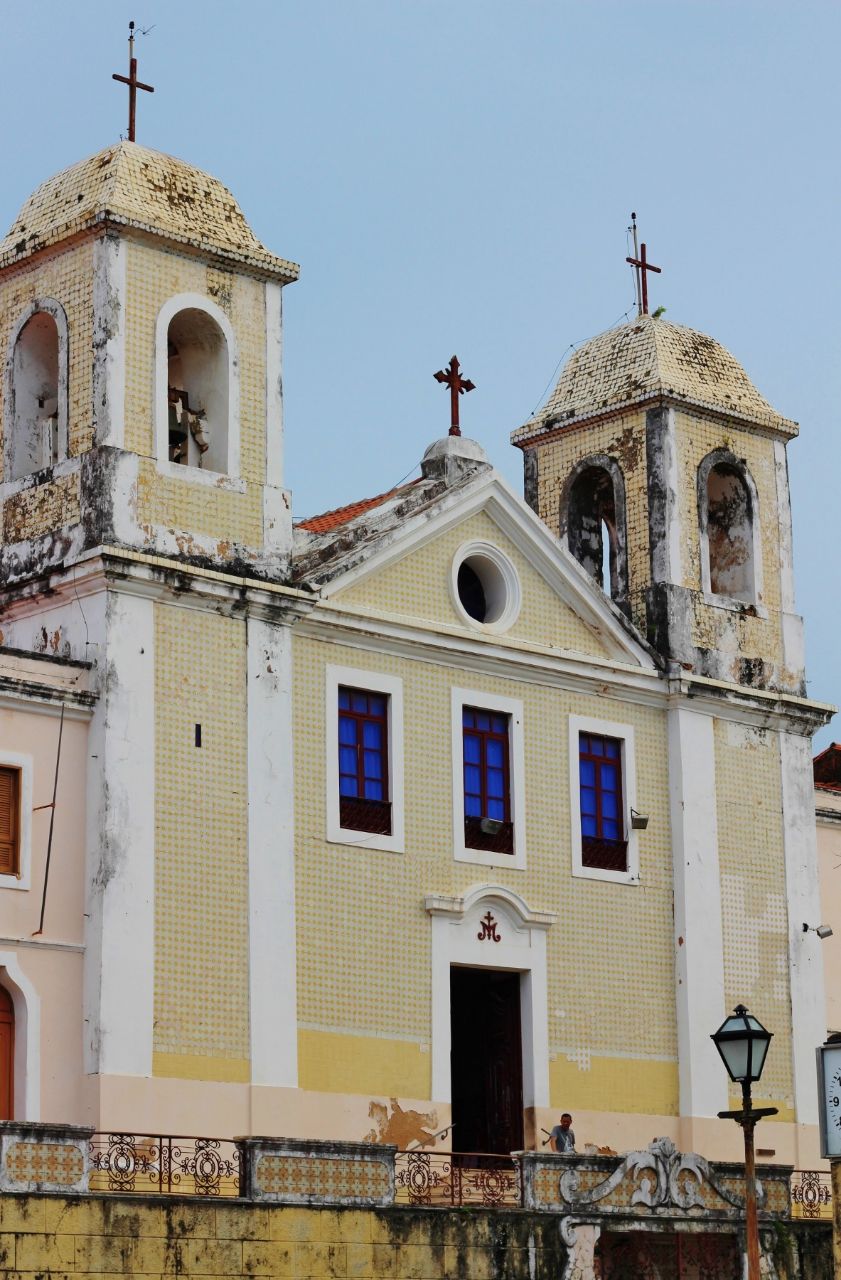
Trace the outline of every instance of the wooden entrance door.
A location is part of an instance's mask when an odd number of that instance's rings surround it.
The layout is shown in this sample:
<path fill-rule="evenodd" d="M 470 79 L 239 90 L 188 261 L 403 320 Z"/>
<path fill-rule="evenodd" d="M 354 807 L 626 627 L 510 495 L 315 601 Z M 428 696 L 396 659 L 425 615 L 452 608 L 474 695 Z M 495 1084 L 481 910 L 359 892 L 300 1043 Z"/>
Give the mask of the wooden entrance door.
<path fill-rule="evenodd" d="M 0 1120 L 10 1120 L 14 1118 L 14 1096 L 13 1092 L 14 1070 L 14 1012 L 11 997 L 5 989 L 0 986 Z"/>
<path fill-rule="evenodd" d="M 523 1147 L 523 1106 L 520 989 L 520 974 L 516 972 L 452 967 L 451 972 L 451 1057 L 453 1128 L 453 1151 L 468 1152 L 508 1153 Z"/>

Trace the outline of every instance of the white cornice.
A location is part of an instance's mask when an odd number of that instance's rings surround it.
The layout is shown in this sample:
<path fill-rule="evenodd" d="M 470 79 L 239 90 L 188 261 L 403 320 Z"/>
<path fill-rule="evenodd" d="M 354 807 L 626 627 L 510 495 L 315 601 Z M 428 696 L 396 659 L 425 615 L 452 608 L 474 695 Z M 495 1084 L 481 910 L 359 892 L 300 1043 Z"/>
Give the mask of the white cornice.
<path fill-rule="evenodd" d="M 47 598 L 51 605 L 70 603 L 107 589 L 144 598 L 178 603 L 189 608 L 257 617 L 270 621 L 290 622 L 308 612 L 316 602 L 316 597 L 310 593 L 282 585 L 224 573 L 154 556 L 147 556 L 117 548 L 104 547 L 89 553 L 67 569 L 54 572 L 50 577 L 7 592 L 0 600 L 5 618 L 15 620 L 43 612 Z"/>
<path fill-rule="evenodd" d="M 617 699 L 624 702 L 666 710 L 680 707 L 754 727 L 805 734 L 812 733 L 829 718 L 832 708 L 802 698 L 695 677 L 677 676 L 563 650 L 554 650 L 502 637 L 475 636 L 462 630 L 370 611 L 353 610 L 336 602 L 323 601 L 295 626 L 295 635 L 323 642 L 420 662 L 427 662 L 465 672 Z"/>

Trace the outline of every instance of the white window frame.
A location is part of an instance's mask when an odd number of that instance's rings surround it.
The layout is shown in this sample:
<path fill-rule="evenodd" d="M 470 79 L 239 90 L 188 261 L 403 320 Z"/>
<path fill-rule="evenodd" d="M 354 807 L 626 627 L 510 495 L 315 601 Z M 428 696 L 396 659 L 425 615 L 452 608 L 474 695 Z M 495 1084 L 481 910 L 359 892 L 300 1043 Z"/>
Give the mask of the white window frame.
<path fill-rule="evenodd" d="M 32 814 L 33 806 L 33 759 L 31 755 L 13 752 L 0 748 L 0 765 L 20 770 L 19 825 L 19 874 L 0 873 L 0 889 L 29 890 L 31 886 Z"/>
<path fill-rule="evenodd" d="M 631 826 L 631 808 L 637 809 L 637 792 L 635 733 L 633 725 L 599 720 L 591 717 L 571 714 L 569 718 L 569 759 L 572 874 L 576 877 L 633 885 L 640 883 L 638 832 Z M 621 744 L 621 757 L 624 837 L 627 850 L 627 869 L 622 872 L 584 866 L 583 861 L 581 823 L 579 763 L 579 735 L 583 732 L 618 739 Z"/>
<path fill-rule="evenodd" d="M 157 316 L 155 339 L 155 424 L 156 464 L 158 473 L 191 483 L 201 484 L 244 493 L 245 483 L 240 476 L 240 386 L 238 351 L 235 333 L 228 317 L 215 303 L 201 294 L 188 292 L 170 297 L 162 306 Z M 223 473 L 169 461 L 168 349 L 168 331 L 171 320 L 180 312 L 187 309 L 201 310 L 218 325 L 225 338 L 228 362 L 228 381 L 227 470 Z"/>
<path fill-rule="evenodd" d="M 325 742 L 326 812 L 327 842 L 389 852 L 401 853 L 405 852 L 404 733 L 403 682 L 400 678 L 372 670 L 353 668 L 329 664 L 325 669 Z M 388 699 L 387 742 L 392 831 L 389 836 L 341 827 L 340 820 L 338 744 L 339 740 L 338 690 L 341 685 L 385 695 Z"/>
<path fill-rule="evenodd" d="M 525 771 L 524 758 L 523 705 L 521 700 L 479 690 L 452 688 L 451 694 L 452 766 L 453 798 L 453 844 L 455 861 L 490 867 L 526 869 L 525 818 Z M 509 722 L 509 785 L 514 851 L 511 855 L 473 849 L 466 846 L 464 835 L 464 777 L 462 712 L 465 705 L 507 715 Z"/>

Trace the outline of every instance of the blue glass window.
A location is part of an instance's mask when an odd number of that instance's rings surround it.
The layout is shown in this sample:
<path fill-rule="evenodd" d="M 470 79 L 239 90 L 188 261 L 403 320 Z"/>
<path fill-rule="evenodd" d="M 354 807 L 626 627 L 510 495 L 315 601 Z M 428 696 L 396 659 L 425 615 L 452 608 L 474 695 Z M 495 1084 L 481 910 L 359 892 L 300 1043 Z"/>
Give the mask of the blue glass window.
<path fill-rule="evenodd" d="M 342 798 L 381 801 L 388 801 L 387 735 L 387 697 L 340 686 L 338 695 L 339 703 L 339 791 Z"/>
<path fill-rule="evenodd" d="M 466 818 L 486 818 L 503 823 L 510 823 L 509 746 L 509 719 L 507 715 L 468 707 L 463 707 L 463 720 L 464 800 Z"/>
<path fill-rule="evenodd" d="M 621 744 L 619 740 L 582 732 L 579 738 L 579 771 L 581 827 L 582 837 L 606 841 L 625 842 L 622 794 Z"/>

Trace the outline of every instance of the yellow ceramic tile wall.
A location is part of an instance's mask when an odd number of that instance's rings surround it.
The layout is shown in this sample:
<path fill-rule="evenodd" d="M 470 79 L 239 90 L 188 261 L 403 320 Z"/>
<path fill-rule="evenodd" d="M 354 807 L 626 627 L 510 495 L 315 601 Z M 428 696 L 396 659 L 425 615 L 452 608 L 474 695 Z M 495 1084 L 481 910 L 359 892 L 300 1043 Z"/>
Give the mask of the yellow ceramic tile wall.
<path fill-rule="evenodd" d="M 67 316 L 68 328 L 68 396 L 69 452 L 74 456 L 90 448 L 93 440 L 92 393 L 92 361 L 91 357 L 93 320 L 92 297 L 93 267 L 93 242 L 85 241 L 57 254 L 23 266 L 17 271 L 10 271 L 0 283 L 0 351 L 7 352 L 11 332 L 25 309 L 36 298 L 50 297 L 60 302 Z M 0 378 L 0 421 L 5 421 L 3 400 L 5 379 Z M 0 476 L 4 451 L 0 448 Z"/>
<path fill-rule="evenodd" d="M 198 259 L 127 240 L 126 321 L 126 447 L 141 456 L 137 518 L 143 524 L 160 525 L 256 546 L 262 543 L 262 486 L 265 476 L 265 362 L 266 354 L 264 285 L 249 277 L 209 268 Z M 241 474 L 247 485 L 246 493 L 237 493 L 158 475 L 153 459 L 155 344 L 156 319 L 162 305 L 172 296 L 189 291 L 207 297 L 227 313 L 237 338 L 240 389 Z"/>
<path fill-rule="evenodd" d="M 488 515 L 481 513 L 465 520 L 398 562 L 336 595 L 344 603 L 357 604 L 465 629 L 475 635 L 462 621 L 453 604 L 450 591 L 450 574 L 453 557 L 463 543 L 475 540 L 491 542 L 508 556 L 519 574 L 522 591 L 522 606 L 518 620 L 506 634 L 512 638 L 554 647 L 605 656 L 606 651 L 601 641 L 579 617 L 567 606 L 507 538 Z"/>
<path fill-rule="evenodd" d="M 670 848 L 665 720 L 661 712 L 596 696 L 585 696 L 293 636 L 295 661 L 296 824 L 299 1014 L 304 1029 L 410 1041 L 424 1050 L 431 1034 L 430 922 L 422 904 L 426 893 L 460 894 L 481 880 L 511 886 L 534 908 L 558 912 L 558 923 L 549 931 L 549 1053 L 576 1072 L 583 1106 L 605 1107 L 597 1057 L 670 1059 L 676 1056 Z M 328 662 L 402 677 L 405 703 L 406 852 L 400 855 L 325 841 L 324 667 Z M 524 699 L 527 869 L 486 868 L 457 863 L 453 860 L 450 692 L 452 685 Z M 641 840 L 641 883 L 637 887 L 571 877 L 569 803 L 568 718 L 571 712 L 635 725 L 639 798 L 651 821 Z M 361 1057 L 354 1091 L 368 1091 Z M 590 995 L 600 990 L 598 1010 Z M 355 1082 L 348 1068 L 345 1088 Z"/>
<path fill-rule="evenodd" d="M 728 1009 L 742 1002 L 775 1033 L 761 1082 L 762 1094 L 788 1110 L 793 1100 L 787 941 L 788 931 L 784 861 L 779 743 L 778 736 L 770 731 L 716 721 L 715 730 L 718 841 L 722 889 L 722 913 L 725 968 L 725 996 Z"/>
<path fill-rule="evenodd" d="M 249 1045 L 245 623 L 182 607 L 155 605 L 156 688 L 156 818 L 155 1025 L 156 1070 L 195 1078 L 198 1058 L 207 1060 L 207 1078 L 242 1078 Z M 201 725 L 201 747 L 196 746 L 196 724 Z M 213 1060 L 229 1060 L 223 1069 Z"/>

